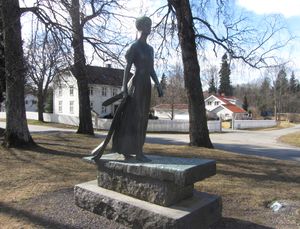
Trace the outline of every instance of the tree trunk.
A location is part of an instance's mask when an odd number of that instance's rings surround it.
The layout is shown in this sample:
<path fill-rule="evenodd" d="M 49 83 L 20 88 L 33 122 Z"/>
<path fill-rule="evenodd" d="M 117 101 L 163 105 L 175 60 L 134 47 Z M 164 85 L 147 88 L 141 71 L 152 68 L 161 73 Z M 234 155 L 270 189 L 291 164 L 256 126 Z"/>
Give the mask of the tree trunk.
<path fill-rule="evenodd" d="M 74 60 L 73 73 L 77 81 L 78 86 L 79 106 L 79 127 L 76 133 L 89 134 L 94 135 L 90 105 L 89 93 L 88 88 L 88 83 L 86 71 L 86 64 L 84 52 L 83 37 L 83 28 L 80 22 L 80 9 L 79 0 L 72 0 L 72 5 L 70 13 L 71 14 L 73 33 L 73 38 L 72 45 L 74 52 Z"/>
<path fill-rule="evenodd" d="M 18 0 L 2 0 L 1 10 L 4 30 L 4 44 L 5 60 L 6 82 L 6 130 L 5 134 L 4 145 L 8 147 L 13 146 L 30 145 L 34 143 L 28 129 L 26 117 L 24 95 L 25 71 L 23 56 L 21 33 L 20 15 L 20 9 Z"/>
<path fill-rule="evenodd" d="M 38 100 L 38 119 L 40 122 L 44 122 L 43 114 L 44 112 L 44 100 L 43 85 L 39 85 L 38 88 L 38 96 L 37 94 Z"/>
<path fill-rule="evenodd" d="M 181 47 L 183 64 L 184 68 L 184 78 L 185 86 L 187 93 L 189 107 L 189 121 L 190 145 L 211 148 L 213 148 L 209 135 L 207 124 L 206 112 L 202 87 L 200 79 L 200 69 L 198 60 L 197 56 L 197 52 L 195 40 L 195 33 L 193 25 L 193 19 L 191 10 L 189 0 L 168 0 L 169 4 L 173 6 L 176 12 L 176 16 L 178 28 L 178 35 Z"/>

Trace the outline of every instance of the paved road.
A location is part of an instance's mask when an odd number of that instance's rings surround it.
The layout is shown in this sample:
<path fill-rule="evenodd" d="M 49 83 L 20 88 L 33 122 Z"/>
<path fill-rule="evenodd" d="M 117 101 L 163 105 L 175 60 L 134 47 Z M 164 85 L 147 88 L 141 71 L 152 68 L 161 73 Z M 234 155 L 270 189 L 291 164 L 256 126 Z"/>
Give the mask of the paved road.
<path fill-rule="evenodd" d="M 214 133 L 210 135 L 211 140 L 213 143 L 215 148 L 248 155 L 254 155 L 267 157 L 284 160 L 295 160 L 300 162 L 300 148 L 281 143 L 277 140 L 280 136 L 299 131 L 300 133 L 300 125 L 293 126 L 295 127 L 285 129 L 268 131 L 253 131 L 244 130 L 226 131 L 223 133 Z M 147 142 L 153 143 L 168 144 L 176 144 L 180 145 L 184 144 L 188 144 L 189 140 L 189 136 L 186 134 L 168 134 L 164 135 L 148 134 Z"/>
<path fill-rule="evenodd" d="M 248 155 L 254 155 L 267 157 L 284 160 L 291 160 L 300 161 L 300 148 L 295 147 L 278 142 L 277 140 L 280 136 L 299 131 L 300 133 L 300 124 L 290 128 L 270 131 L 250 131 L 244 130 L 230 131 L 226 131 L 223 133 L 212 133 L 210 136 L 215 148 Z M 148 134 L 147 137 L 146 142 L 151 143 L 183 145 L 188 144 L 189 138 L 188 134 Z M 74 132 L 76 130 L 68 129 L 64 129 L 52 127 L 29 125 L 30 132 L 59 131 L 70 131 Z M 0 122 L 0 127 L 4 128 L 6 123 Z M 104 136 L 105 132 L 101 132 L 97 135 Z"/>

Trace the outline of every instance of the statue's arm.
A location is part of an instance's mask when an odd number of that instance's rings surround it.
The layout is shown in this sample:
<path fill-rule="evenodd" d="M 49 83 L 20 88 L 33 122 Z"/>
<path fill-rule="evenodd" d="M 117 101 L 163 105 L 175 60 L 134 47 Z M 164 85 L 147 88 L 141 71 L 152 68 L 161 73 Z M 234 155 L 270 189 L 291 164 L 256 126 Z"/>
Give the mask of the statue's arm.
<path fill-rule="evenodd" d="M 127 62 L 124 72 L 122 87 L 122 90 L 124 97 L 128 95 L 128 88 L 127 84 L 129 79 L 130 73 L 131 68 L 133 63 L 133 58 L 129 58 L 128 57 Z"/>
<path fill-rule="evenodd" d="M 163 95 L 163 91 L 161 86 L 158 80 L 158 78 L 154 69 L 153 67 L 150 73 L 150 75 L 155 84 L 156 85 L 159 97 L 162 97 Z"/>

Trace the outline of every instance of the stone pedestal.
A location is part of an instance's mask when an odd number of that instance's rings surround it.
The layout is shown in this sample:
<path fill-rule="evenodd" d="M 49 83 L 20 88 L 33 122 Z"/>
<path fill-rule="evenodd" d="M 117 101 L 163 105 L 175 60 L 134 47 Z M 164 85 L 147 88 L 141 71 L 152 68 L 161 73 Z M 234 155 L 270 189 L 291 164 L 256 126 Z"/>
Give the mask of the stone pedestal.
<path fill-rule="evenodd" d="M 148 155 L 150 162 L 142 163 L 135 160 L 126 161 L 122 155 L 118 154 L 108 154 L 102 156 L 97 165 L 98 172 L 97 181 L 94 181 L 81 184 L 75 186 L 75 196 L 76 204 L 81 207 L 95 213 L 117 221 L 131 227 L 138 228 L 206 228 L 221 217 L 221 199 L 220 197 L 198 192 L 193 189 L 193 184 L 206 178 L 215 175 L 216 171 L 216 161 L 192 158 L 182 158 Z M 90 158 L 85 159 L 91 162 Z"/>

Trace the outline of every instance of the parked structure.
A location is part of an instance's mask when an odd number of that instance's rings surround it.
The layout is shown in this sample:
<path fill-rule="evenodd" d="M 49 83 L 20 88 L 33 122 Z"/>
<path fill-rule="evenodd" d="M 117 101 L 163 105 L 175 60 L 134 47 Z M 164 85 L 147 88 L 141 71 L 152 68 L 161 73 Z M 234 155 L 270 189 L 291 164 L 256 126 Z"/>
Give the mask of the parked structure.
<path fill-rule="evenodd" d="M 154 112 L 154 116 L 156 116 L 160 119 L 170 119 L 174 120 L 174 119 L 178 120 L 179 119 L 184 120 L 188 120 L 189 118 L 188 109 L 188 105 L 186 104 L 161 104 L 152 108 Z"/>
<path fill-rule="evenodd" d="M 107 107 L 102 106 L 102 103 L 109 98 L 119 93 L 120 94 L 124 70 L 112 68 L 110 66 L 106 67 L 89 66 L 89 64 L 86 68 L 88 80 L 89 87 L 90 103 L 91 108 L 99 117 L 103 117 L 114 113 L 120 103 L 116 102 L 111 105 Z M 56 79 L 55 78 L 53 88 L 54 88 L 53 97 L 53 113 L 57 114 L 75 116 L 79 116 L 79 108 L 78 91 L 77 82 L 75 78 L 70 70 L 66 70 L 58 76 L 60 77 Z"/>
<path fill-rule="evenodd" d="M 152 108 L 154 112 L 154 116 L 156 116 L 160 119 L 164 119 L 165 120 L 169 119 L 176 120 L 189 120 L 188 105 L 189 104 L 161 104 Z M 206 113 L 208 120 L 215 120 L 219 119 L 217 115 L 207 110 L 206 109 Z"/>

